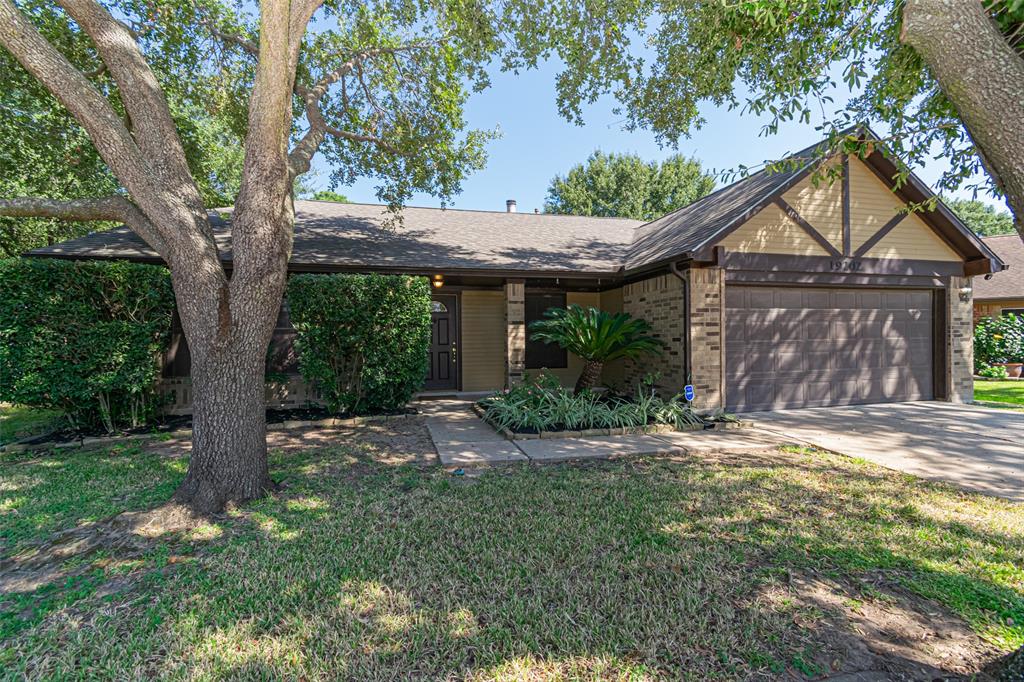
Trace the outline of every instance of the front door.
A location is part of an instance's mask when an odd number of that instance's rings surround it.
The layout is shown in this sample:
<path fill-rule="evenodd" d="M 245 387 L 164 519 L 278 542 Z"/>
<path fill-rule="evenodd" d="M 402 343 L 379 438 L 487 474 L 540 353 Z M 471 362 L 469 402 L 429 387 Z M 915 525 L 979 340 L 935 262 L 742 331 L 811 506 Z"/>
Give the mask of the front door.
<path fill-rule="evenodd" d="M 457 328 L 457 297 L 453 295 L 433 295 L 432 300 L 432 327 L 429 355 L 429 366 L 425 386 L 426 390 L 454 390 L 458 388 L 457 357 Z"/>

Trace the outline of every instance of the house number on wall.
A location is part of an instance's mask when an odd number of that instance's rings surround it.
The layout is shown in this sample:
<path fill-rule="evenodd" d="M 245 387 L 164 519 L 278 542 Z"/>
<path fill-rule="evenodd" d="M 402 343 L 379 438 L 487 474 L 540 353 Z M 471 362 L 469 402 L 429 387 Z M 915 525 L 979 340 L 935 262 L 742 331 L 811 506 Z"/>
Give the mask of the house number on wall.
<path fill-rule="evenodd" d="M 862 269 L 862 262 L 859 260 L 830 260 L 831 271 L 836 272 L 860 272 Z"/>

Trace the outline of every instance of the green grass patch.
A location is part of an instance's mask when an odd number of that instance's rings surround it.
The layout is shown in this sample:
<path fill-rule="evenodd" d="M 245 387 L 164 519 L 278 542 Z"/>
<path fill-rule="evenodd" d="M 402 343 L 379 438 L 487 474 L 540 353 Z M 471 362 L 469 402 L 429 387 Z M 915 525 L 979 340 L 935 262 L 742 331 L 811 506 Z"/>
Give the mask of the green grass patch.
<path fill-rule="evenodd" d="M 8 403 L 0 403 L 0 445 L 30 436 L 45 433 L 55 427 L 61 421 L 61 414 L 57 411 L 37 409 Z"/>
<path fill-rule="evenodd" d="M 820 676 L 813 611 L 764 599 L 767 590 L 785 588 L 788 576 L 801 571 L 850 578 L 880 571 L 916 594 L 936 600 L 959 614 L 986 640 L 1007 650 L 1024 644 L 1024 506 L 926 483 L 881 468 L 803 449 L 786 464 L 757 458 L 726 464 L 658 459 L 505 469 L 473 479 L 454 478 L 439 469 L 387 465 L 354 447 L 272 456 L 272 470 L 284 492 L 247 506 L 185 538 L 170 538 L 130 566 L 104 563 L 87 576 L 88 586 L 46 588 L 49 618 L 34 618 L 0 647 L 0 667 L 13 676 L 118 678 L 449 679 L 743 679 L 780 676 L 784 670 Z M 103 452 L 62 456 L 49 466 L 45 458 L 3 461 L 0 479 L 5 496 L 18 498 L 31 523 L 5 510 L 0 519 L 3 536 L 24 540 L 119 509 L 135 508 L 167 499 L 185 464 L 182 459 L 145 460 L 145 455 Z M 133 589 L 103 597 L 102 582 L 126 575 L 135 577 Z M 22 613 L 32 593 L 2 608 Z"/>
<path fill-rule="evenodd" d="M 1009 403 L 1024 405 L 1024 381 L 976 381 L 974 385 L 974 396 L 976 400 L 981 401 Z"/>

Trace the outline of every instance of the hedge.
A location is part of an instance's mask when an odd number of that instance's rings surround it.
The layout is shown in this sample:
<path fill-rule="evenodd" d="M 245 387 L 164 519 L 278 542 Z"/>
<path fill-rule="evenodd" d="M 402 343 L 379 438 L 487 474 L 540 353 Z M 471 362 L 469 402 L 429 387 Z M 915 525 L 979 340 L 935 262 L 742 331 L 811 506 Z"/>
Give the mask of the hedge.
<path fill-rule="evenodd" d="M 983 318 L 975 325 L 974 340 L 974 352 L 976 369 L 981 369 L 987 366 L 1000 363 L 1024 363 L 1024 317 L 1013 314 L 995 316 Z"/>
<path fill-rule="evenodd" d="M 297 333 L 295 344 L 301 373 L 307 382 L 318 387 L 326 405 L 332 412 L 357 414 L 393 410 L 402 407 L 422 385 L 427 371 L 431 326 L 429 282 L 423 278 L 393 275 L 335 275 L 301 274 L 289 278 L 287 293 L 290 319 Z"/>
<path fill-rule="evenodd" d="M 72 261 L 15 258 L 0 261 L 0 400 L 41 408 L 62 410 L 75 428 L 102 426 L 111 432 L 120 426 L 138 426 L 152 416 L 158 406 L 156 391 L 162 353 L 168 342 L 174 300 L 168 272 L 162 267 L 119 262 Z"/>

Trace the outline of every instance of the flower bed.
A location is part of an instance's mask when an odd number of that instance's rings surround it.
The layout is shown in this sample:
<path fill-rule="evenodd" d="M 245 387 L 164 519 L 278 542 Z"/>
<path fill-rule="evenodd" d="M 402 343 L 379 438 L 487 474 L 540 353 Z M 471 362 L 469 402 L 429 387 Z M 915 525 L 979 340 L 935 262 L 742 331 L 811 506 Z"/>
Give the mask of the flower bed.
<path fill-rule="evenodd" d="M 542 374 L 535 379 L 528 378 L 520 385 L 478 401 L 473 408 L 481 417 L 508 438 L 517 439 L 573 437 L 698 430 L 742 426 L 735 417 L 721 413 L 710 416 L 702 416 L 693 411 L 687 402 L 678 395 L 666 400 L 657 395 L 648 381 L 640 385 L 632 396 L 586 391 L 576 394 L 560 385 L 557 379 L 547 374 Z"/>

